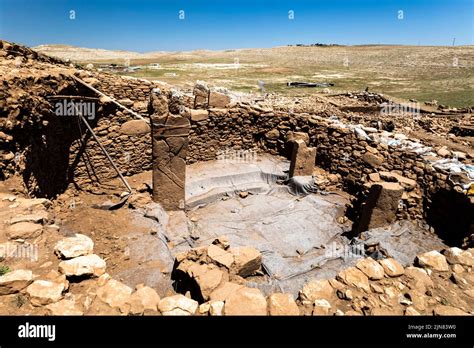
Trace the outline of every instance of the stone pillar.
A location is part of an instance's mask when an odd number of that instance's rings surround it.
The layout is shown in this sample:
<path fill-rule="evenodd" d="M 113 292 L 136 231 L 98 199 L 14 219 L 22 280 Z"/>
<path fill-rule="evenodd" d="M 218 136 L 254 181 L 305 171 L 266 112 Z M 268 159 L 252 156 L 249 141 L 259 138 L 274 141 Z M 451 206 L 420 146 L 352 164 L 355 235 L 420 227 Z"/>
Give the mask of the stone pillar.
<path fill-rule="evenodd" d="M 151 94 L 149 106 L 149 111 L 151 123 L 152 143 L 153 183 L 153 201 L 159 203 L 167 210 L 183 210 L 185 206 L 185 191 L 186 157 L 189 139 L 188 138 L 190 127 L 190 123 L 188 119 L 180 115 L 176 115 L 169 112 L 167 97 L 158 89 L 154 89 Z"/>
<path fill-rule="evenodd" d="M 293 150 L 291 160 L 289 173 L 290 177 L 297 176 L 311 176 L 315 165 L 316 152 L 316 148 L 312 147 L 307 147 L 305 141 L 301 139 L 297 139 L 292 141 L 293 145 Z"/>
<path fill-rule="evenodd" d="M 286 137 L 285 156 L 290 159 L 292 158 L 293 152 L 295 146 L 295 142 L 298 140 L 303 140 L 307 146 L 309 146 L 310 138 L 309 139 L 309 134 L 304 132 L 298 132 L 288 131 L 286 135 Z"/>
<path fill-rule="evenodd" d="M 194 105 L 194 109 L 196 109 L 207 108 L 208 104 L 209 94 L 209 89 L 206 84 L 203 83 L 198 81 L 195 85 L 193 91 L 193 93 L 195 97 Z"/>
<path fill-rule="evenodd" d="M 361 216 L 358 228 L 359 233 L 370 229 L 389 225 L 396 220 L 396 213 L 404 190 L 398 183 L 392 182 L 382 182 L 377 184 L 373 184 L 370 189 L 367 199 L 362 209 Z"/>

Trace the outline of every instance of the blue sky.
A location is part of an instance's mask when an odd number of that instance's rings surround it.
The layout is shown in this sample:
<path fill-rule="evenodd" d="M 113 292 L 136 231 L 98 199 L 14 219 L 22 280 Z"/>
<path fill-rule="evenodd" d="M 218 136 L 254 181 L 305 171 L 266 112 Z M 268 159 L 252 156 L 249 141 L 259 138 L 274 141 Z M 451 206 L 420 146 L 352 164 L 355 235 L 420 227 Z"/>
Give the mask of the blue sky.
<path fill-rule="evenodd" d="M 451 45 L 454 37 L 457 45 L 474 44 L 473 0 L 248 0 L 94 0 L 0 0 L 0 38 L 30 46 L 42 44 L 66 44 L 85 47 L 139 51 L 249 48 L 256 47 L 269 47 L 300 43 L 376 44 Z M 74 10 L 76 19 L 70 19 L 70 10 Z M 289 19 L 289 11 L 293 11 L 295 19 Z M 180 11 L 184 11 L 184 19 L 179 18 Z M 399 18 L 402 10 L 403 20 Z"/>

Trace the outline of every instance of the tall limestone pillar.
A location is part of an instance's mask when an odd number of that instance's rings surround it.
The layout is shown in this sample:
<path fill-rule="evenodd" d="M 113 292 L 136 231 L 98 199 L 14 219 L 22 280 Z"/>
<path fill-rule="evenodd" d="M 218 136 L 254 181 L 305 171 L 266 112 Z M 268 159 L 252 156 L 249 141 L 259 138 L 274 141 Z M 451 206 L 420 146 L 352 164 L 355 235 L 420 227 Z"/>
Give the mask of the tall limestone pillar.
<path fill-rule="evenodd" d="M 316 152 L 316 148 L 306 146 L 305 140 L 301 139 L 291 140 L 292 145 L 293 143 L 292 155 L 290 164 L 289 177 L 298 176 L 311 176 L 315 165 Z"/>
<path fill-rule="evenodd" d="M 190 127 L 190 123 L 188 119 L 180 115 L 176 115 L 169 112 L 168 99 L 159 89 L 153 89 L 148 108 L 151 123 L 152 141 L 153 185 L 153 201 L 159 203 L 167 210 L 183 210 L 185 207 L 185 188 L 186 166 L 186 157 L 189 139 L 188 138 Z"/>

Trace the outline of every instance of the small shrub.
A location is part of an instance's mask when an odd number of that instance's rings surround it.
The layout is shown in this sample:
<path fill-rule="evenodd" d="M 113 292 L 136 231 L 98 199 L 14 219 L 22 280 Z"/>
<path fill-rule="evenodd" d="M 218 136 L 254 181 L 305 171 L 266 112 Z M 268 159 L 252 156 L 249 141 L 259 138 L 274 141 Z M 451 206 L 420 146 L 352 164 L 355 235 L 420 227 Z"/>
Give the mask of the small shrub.
<path fill-rule="evenodd" d="M 0 276 L 2 276 L 7 273 L 10 272 L 10 268 L 8 266 L 2 265 L 0 267 Z"/>

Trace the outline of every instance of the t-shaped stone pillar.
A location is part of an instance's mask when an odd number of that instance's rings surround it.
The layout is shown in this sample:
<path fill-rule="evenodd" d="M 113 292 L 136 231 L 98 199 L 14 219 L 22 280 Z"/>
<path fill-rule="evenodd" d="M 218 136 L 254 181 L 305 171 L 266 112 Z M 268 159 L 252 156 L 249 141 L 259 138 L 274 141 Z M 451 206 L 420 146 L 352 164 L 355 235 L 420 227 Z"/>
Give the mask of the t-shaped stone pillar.
<path fill-rule="evenodd" d="M 152 143 L 153 183 L 153 201 L 159 203 L 167 210 L 181 210 L 185 208 L 185 187 L 186 165 L 186 157 L 189 139 L 188 138 L 190 126 L 189 120 L 183 116 L 171 114 L 169 111 L 167 97 L 158 89 L 153 89 L 151 95 L 148 109 L 151 121 Z"/>
<path fill-rule="evenodd" d="M 316 152 L 316 148 L 311 147 L 307 147 L 305 141 L 301 139 L 297 139 L 292 142 L 293 146 L 292 155 L 290 166 L 289 177 L 298 176 L 310 176 L 312 175 L 315 163 Z"/>

